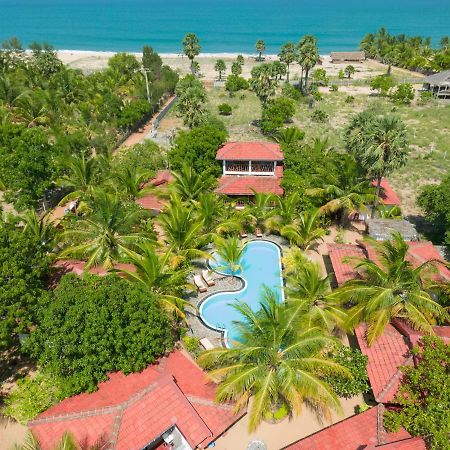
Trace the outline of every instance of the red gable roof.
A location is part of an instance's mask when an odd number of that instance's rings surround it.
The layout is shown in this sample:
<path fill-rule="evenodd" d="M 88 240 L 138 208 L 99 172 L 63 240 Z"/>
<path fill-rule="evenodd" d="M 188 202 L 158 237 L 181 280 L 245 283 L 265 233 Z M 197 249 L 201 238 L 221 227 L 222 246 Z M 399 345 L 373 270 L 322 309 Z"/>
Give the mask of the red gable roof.
<path fill-rule="evenodd" d="M 219 194 L 232 195 L 254 195 L 253 190 L 259 193 L 270 193 L 278 195 L 283 195 L 284 191 L 280 184 L 281 180 L 278 176 L 244 176 L 224 175 L 219 180 L 219 185 L 215 192 Z"/>
<path fill-rule="evenodd" d="M 193 363 L 187 355 L 180 351 L 175 351 L 155 365 L 150 365 L 140 373 L 125 375 L 119 372 L 110 374 L 109 380 L 99 384 L 99 390 L 90 394 L 85 393 L 66 399 L 43 413 L 28 424 L 42 445 L 43 450 L 52 448 L 65 432 L 71 432 L 77 441 L 86 441 L 91 444 L 102 437 L 111 443 L 111 448 L 124 450 L 142 448 L 175 424 L 192 447 L 207 445 L 236 421 L 240 417 L 233 414 L 233 407 L 229 405 L 218 405 L 214 402 L 215 385 L 209 383 L 201 369 Z"/>
<path fill-rule="evenodd" d="M 422 439 L 412 438 L 403 428 L 398 433 L 387 433 L 383 427 L 383 417 L 384 409 L 383 405 L 378 405 L 360 414 L 355 415 L 296 442 L 284 448 L 284 450 L 359 450 L 371 448 L 385 448 L 385 445 L 394 443 L 398 444 L 410 441 L 416 441 L 416 445 L 415 450 L 425 450 L 425 445 Z M 405 449 L 409 447 L 389 447 L 393 448 Z"/>
<path fill-rule="evenodd" d="M 137 203 L 144 208 L 153 211 L 157 212 L 161 212 L 167 205 L 167 201 L 164 200 L 157 197 L 157 196 L 153 194 L 149 194 L 140 198 L 136 199 L 136 203 Z"/>
<path fill-rule="evenodd" d="M 391 402 L 397 391 L 401 381 L 401 374 L 399 367 L 403 365 L 411 365 L 413 362 L 409 352 L 410 350 L 410 344 L 406 336 L 405 336 L 391 324 L 387 325 L 382 335 L 369 347 L 365 338 L 366 328 L 364 324 L 359 326 L 354 330 L 362 353 L 368 356 L 367 370 L 370 383 L 375 399 L 379 402 Z"/>
<path fill-rule="evenodd" d="M 172 182 L 174 178 L 170 170 L 160 170 L 156 172 L 156 176 L 149 182 L 154 186 L 158 186 Z"/>
<path fill-rule="evenodd" d="M 381 199 L 383 204 L 386 205 L 394 205 L 401 206 L 401 202 L 399 198 L 395 192 L 386 179 L 383 178 L 381 182 Z M 372 183 L 375 187 L 377 183 L 375 179 Z"/>
<path fill-rule="evenodd" d="M 216 158 L 218 160 L 249 160 L 272 161 L 283 161 L 284 157 L 279 145 L 278 143 L 264 142 L 228 142 L 218 150 Z"/>
<path fill-rule="evenodd" d="M 327 246 L 329 255 L 332 265 L 336 280 L 338 285 L 341 285 L 346 282 L 357 277 L 358 275 L 352 262 L 343 262 L 343 258 L 364 258 L 365 256 L 363 249 L 355 245 L 341 244 L 328 244 Z"/>

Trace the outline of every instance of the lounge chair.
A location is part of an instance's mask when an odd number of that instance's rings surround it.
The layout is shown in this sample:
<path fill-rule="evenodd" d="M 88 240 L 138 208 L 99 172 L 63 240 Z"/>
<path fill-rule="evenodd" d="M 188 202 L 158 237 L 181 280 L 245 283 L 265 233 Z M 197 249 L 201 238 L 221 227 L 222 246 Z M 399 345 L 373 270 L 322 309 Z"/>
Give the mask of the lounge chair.
<path fill-rule="evenodd" d="M 209 339 L 205 337 L 205 338 L 200 339 L 200 343 L 204 348 L 206 350 L 211 350 L 215 348 L 213 344 L 209 341 Z"/>
<path fill-rule="evenodd" d="M 202 280 L 203 279 L 199 276 L 201 275 L 195 275 L 194 278 L 194 282 L 197 288 L 200 293 L 203 293 L 207 291 L 207 287 Z"/>
<path fill-rule="evenodd" d="M 263 235 L 261 229 L 257 228 L 256 227 L 255 233 L 256 237 L 261 238 Z"/>
<path fill-rule="evenodd" d="M 203 279 L 206 283 L 208 287 L 214 286 L 215 284 L 215 282 L 211 276 L 209 271 L 207 270 L 203 270 L 202 273 L 202 277 Z"/>
<path fill-rule="evenodd" d="M 248 236 L 248 234 L 243 230 L 241 230 L 240 235 L 241 238 L 247 238 Z"/>

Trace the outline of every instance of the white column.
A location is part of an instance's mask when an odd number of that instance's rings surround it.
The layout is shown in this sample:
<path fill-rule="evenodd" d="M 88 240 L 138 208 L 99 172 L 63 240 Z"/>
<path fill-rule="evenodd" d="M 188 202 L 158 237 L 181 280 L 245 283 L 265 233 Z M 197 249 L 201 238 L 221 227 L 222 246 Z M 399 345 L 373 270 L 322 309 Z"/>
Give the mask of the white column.
<path fill-rule="evenodd" d="M 223 160 L 223 175 L 225 175 L 226 169 L 226 162 L 227 161 Z"/>
<path fill-rule="evenodd" d="M 249 164 L 249 172 L 251 175 L 252 171 L 252 162 L 250 159 Z"/>

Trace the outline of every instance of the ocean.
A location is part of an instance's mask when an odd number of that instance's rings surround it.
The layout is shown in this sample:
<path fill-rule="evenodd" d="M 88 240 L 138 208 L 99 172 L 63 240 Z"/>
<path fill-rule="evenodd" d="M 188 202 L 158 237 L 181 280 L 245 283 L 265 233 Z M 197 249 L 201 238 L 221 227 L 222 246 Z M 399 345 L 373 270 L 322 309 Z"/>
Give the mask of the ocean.
<path fill-rule="evenodd" d="M 0 0 L 0 41 L 16 35 L 26 47 L 33 41 L 48 42 L 58 49 L 112 51 L 140 51 L 146 43 L 162 53 L 181 53 L 181 39 L 188 32 L 195 32 L 201 40 L 202 53 L 238 52 L 253 53 L 256 40 L 264 39 L 268 53 L 277 53 L 281 45 L 288 41 L 298 42 L 299 38 L 306 34 L 314 34 L 318 39 L 321 54 L 333 51 L 357 49 L 361 39 L 367 32 L 375 32 L 380 26 L 386 26 L 391 33 L 430 36 L 435 46 L 441 37 L 450 34 L 450 0 Z"/>

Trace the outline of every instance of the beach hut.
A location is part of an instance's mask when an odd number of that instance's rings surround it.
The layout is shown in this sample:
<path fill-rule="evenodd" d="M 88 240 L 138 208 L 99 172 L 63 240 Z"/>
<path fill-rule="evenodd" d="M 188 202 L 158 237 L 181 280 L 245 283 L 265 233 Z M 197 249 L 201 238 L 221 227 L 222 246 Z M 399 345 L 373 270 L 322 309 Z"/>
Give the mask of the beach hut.
<path fill-rule="evenodd" d="M 442 99 L 450 99 L 450 70 L 445 71 L 441 72 L 425 77 L 423 83 L 423 91 L 431 92 L 439 98 Z"/>
<path fill-rule="evenodd" d="M 364 51 L 355 51 L 351 52 L 331 52 L 330 56 L 331 60 L 332 63 L 355 62 L 361 62 L 365 60 L 366 58 Z"/>
<path fill-rule="evenodd" d="M 414 225 L 406 220 L 386 219 L 373 219 L 366 222 L 368 235 L 378 241 L 383 241 L 391 239 L 394 232 L 399 232 L 405 241 L 418 241 L 419 237 Z"/>

